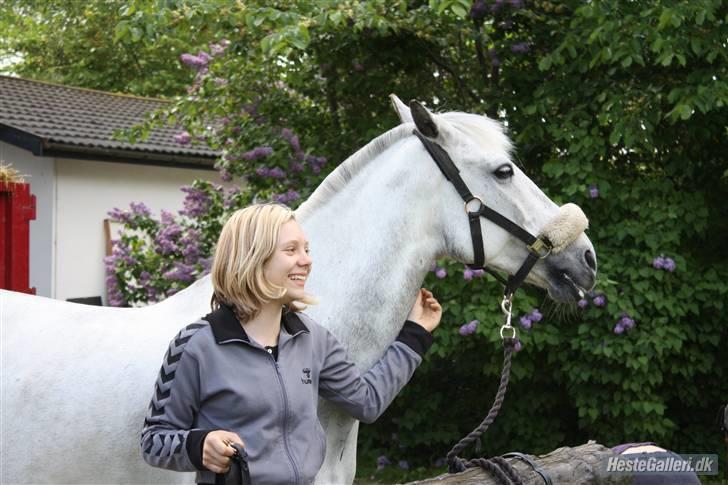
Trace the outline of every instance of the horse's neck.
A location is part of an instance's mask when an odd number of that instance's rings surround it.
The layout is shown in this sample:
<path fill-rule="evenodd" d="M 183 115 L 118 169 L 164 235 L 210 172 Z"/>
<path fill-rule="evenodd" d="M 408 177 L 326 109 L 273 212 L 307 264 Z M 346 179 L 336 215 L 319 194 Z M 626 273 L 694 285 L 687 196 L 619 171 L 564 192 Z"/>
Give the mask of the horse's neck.
<path fill-rule="evenodd" d="M 419 287 L 437 254 L 442 252 L 443 243 L 434 219 L 434 201 L 421 184 L 426 180 L 428 171 L 408 168 L 407 164 L 417 165 L 426 161 L 405 156 L 401 142 L 370 162 L 332 198 L 300 221 L 310 239 L 314 263 L 309 289 L 320 301 L 320 306 L 312 306 L 307 312 L 335 334 L 350 350 L 351 357 L 362 366 L 371 365 L 401 329 Z"/>

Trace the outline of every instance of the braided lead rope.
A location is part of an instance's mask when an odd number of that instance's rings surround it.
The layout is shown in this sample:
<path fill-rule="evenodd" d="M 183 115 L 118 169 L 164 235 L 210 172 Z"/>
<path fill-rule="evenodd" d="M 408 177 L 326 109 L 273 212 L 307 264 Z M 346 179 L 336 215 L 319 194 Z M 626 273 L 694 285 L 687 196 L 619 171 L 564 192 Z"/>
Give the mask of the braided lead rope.
<path fill-rule="evenodd" d="M 461 451 L 470 445 L 483 434 L 494 421 L 502 405 L 509 381 L 512 356 L 516 342 L 515 338 L 504 337 L 503 341 L 504 349 L 504 360 L 502 373 L 498 390 L 492 406 L 488 414 L 481 424 L 453 447 L 447 455 L 447 462 L 450 474 L 464 471 L 468 468 L 480 467 L 495 476 L 498 481 L 505 485 L 521 485 L 522 483 L 515 470 L 504 458 L 496 457 L 490 459 L 478 458 L 467 461 L 457 456 Z"/>

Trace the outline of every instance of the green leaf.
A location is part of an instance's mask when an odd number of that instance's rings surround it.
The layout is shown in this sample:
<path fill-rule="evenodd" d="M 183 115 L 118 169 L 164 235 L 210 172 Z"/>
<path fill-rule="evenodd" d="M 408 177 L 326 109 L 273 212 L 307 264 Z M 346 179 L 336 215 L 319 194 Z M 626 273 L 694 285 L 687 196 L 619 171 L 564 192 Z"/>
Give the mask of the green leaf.
<path fill-rule="evenodd" d="M 451 9 L 459 18 L 463 19 L 467 17 L 468 13 L 468 12 L 462 5 L 458 4 L 452 4 Z"/>
<path fill-rule="evenodd" d="M 671 24 L 673 16 L 673 12 L 670 8 L 665 8 L 660 16 L 657 28 L 658 30 L 662 30 L 670 24 Z"/>
<path fill-rule="evenodd" d="M 540 59 L 538 64 L 539 70 L 544 71 L 548 70 L 550 68 L 551 64 L 551 58 L 547 56 Z"/>

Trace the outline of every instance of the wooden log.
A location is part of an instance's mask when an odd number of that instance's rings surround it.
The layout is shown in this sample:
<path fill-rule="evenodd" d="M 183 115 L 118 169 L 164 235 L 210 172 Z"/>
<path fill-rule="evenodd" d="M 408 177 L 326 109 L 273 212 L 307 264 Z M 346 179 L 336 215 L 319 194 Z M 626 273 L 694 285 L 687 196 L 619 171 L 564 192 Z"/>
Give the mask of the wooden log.
<path fill-rule="evenodd" d="M 605 473 L 603 461 L 611 456 L 618 456 L 609 449 L 593 441 L 576 447 L 563 447 L 541 456 L 526 455 L 550 476 L 554 485 L 611 484 L 632 484 L 632 474 Z M 444 474 L 434 478 L 409 483 L 408 485 L 442 484 L 455 485 L 499 485 L 499 482 L 480 468 L 473 468 L 457 474 Z M 527 463 L 517 458 L 506 459 L 517 471 L 524 484 L 531 485 L 544 485 L 544 480 Z"/>

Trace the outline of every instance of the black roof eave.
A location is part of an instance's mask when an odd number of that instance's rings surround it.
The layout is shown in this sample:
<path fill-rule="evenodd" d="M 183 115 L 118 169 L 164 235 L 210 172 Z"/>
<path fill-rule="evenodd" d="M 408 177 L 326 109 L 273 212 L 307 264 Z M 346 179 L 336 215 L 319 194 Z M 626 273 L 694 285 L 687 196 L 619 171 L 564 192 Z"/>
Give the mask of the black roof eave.
<path fill-rule="evenodd" d="M 29 151 L 37 156 L 59 157 L 74 159 L 112 162 L 192 169 L 214 170 L 214 164 L 217 158 L 216 156 L 195 156 L 134 150 L 93 147 L 64 143 L 51 142 L 31 133 L 0 123 L 0 140 Z"/>

